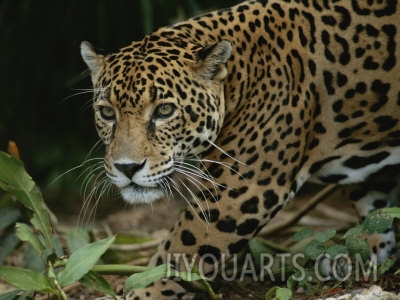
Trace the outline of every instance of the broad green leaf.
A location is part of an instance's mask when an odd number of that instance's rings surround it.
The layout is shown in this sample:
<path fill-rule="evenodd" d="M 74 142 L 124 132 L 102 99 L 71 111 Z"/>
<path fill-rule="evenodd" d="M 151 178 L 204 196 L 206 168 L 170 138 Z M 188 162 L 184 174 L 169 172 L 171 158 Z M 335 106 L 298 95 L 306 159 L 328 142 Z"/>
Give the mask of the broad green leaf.
<path fill-rule="evenodd" d="M 46 268 L 46 264 L 45 266 L 44 260 L 30 244 L 24 252 L 23 257 L 24 268 L 25 267 L 40 273 L 43 272 Z M 47 256 L 48 251 L 44 251 L 43 257 Z"/>
<path fill-rule="evenodd" d="M 140 273 L 136 273 L 130 276 L 126 281 L 124 291 L 125 289 L 125 294 L 133 290 L 135 290 L 143 288 L 154 282 L 163 278 L 167 276 L 171 273 L 170 266 L 169 264 L 164 264 L 159 266 L 158 266 L 149 270 Z"/>
<path fill-rule="evenodd" d="M 47 210 L 43 209 L 43 207 L 35 206 L 36 210 L 33 216 L 30 220 L 34 227 L 40 231 L 43 236 L 47 248 L 52 248 L 52 244 L 51 242 L 52 238 L 51 231 L 51 227 L 50 216 Z M 34 199 L 37 201 L 34 205 L 38 204 L 43 201 L 42 197 L 40 193 L 36 193 L 32 194 L 32 199 Z"/>
<path fill-rule="evenodd" d="M 288 280 L 287 281 L 287 287 L 290 288 L 288 289 L 293 288 L 298 285 L 303 286 L 309 281 L 309 273 L 307 269 L 303 268 L 299 269 L 297 269 L 295 273 L 289 276 Z"/>
<path fill-rule="evenodd" d="M 206 280 L 206 278 L 203 278 L 200 274 L 188 272 L 183 272 L 175 271 L 174 273 L 175 277 L 178 277 L 185 281 L 192 282 L 190 281 L 202 280 Z"/>
<path fill-rule="evenodd" d="M 25 206 L 34 212 L 34 216 L 31 223 L 41 232 L 45 240 L 47 248 L 51 248 L 51 227 L 48 212 L 44 209 L 45 205 L 40 192 L 35 186 L 35 184 L 30 176 L 25 170 L 21 161 L 3 152 L 0 152 L 0 188 L 15 195 L 18 200 Z"/>
<path fill-rule="evenodd" d="M 92 271 L 90 271 L 82 277 L 79 281 L 81 283 L 90 288 L 94 290 L 96 290 L 111 296 L 115 299 L 116 299 L 116 295 L 114 291 L 107 281 L 104 278 L 104 277 L 97 273 Z"/>
<path fill-rule="evenodd" d="M 88 273 L 104 253 L 111 245 L 116 237 L 110 237 L 105 239 L 89 244 L 85 246 L 73 253 L 68 260 L 64 270 L 58 274 L 58 280 L 61 286 L 66 286 L 71 284 L 79 280 L 87 273 Z"/>
<path fill-rule="evenodd" d="M 0 265 L 2 265 L 7 257 L 7 256 L 11 254 L 14 250 L 21 242 L 16 236 L 15 234 L 15 230 L 16 229 L 12 228 L 11 229 L 7 231 L 0 235 Z"/>
<path fill-rule="evenodd" d="M 347 250 L 345 246 L 341 245 L 333 245 L 327 249 L 326 253 L 329 257 L 330 259 L 334 260 L 338 255 L 342 255 L 347 253 Z"/>
<path fill-rule="evenodd" d="M 289 276 L 286 282 L 287 287 L 292 290 L 293 290 L 297 287 L 298 283 L 298 282 L 293 279 L 293 275 L 292 275 L 290 276 Z"/>
<path fill-rule="evenodd" d="M 76 228 L 69 231 L 68 230 L 67 237 L 68 245 L 69 249 L 72 253 L 83 247 L 88 244 L 89 244 L 89 236 L 87 231 L 83 228 Z"/>
<path fill-rule="evenodd" d="M 64 251 L 60 240 L 57 236 L 53 236 L 52 241 L 53 249 L 45 249 L 42 255 L 39 255 L 33 248 L 30 244 L 24 253 L 23 257 L 24 267 L 34 270 L 38 272 L 42 272 L 46 267 L 44 261 L 50 261 L 54 262 L 55 257 L 60 257 L 64 255 Z M 43 239 L 42 236 L 39 236 L 39 240 L 43 243 Z"/>
<path fill-rule="evenodd" d="M 42 255 L 45 249 L 44 245 L 42 243 L 37 236 L 28 225 L 21 223 L 17 223 L 16 226 L 16 233 L 17 237 L 23 241 L 29 242 L 34 249 L 37 253 L 37 254 Z"/>
<path fill-rule="evenodd" d="M 275 296 L 277 300 L 290 300 L 292 295 L 292 291 L 290 289 L 286 288 L 278 288 L 276 291 Z"/>
<path fill-rule="evenodd" d="M 35 184 L 31 177 L 27 174 L 21 161 L 10 155 L 0 151 L 0 186 L 3 190 L 7 191 L 12 192 L 16 190 L 18 191 L 22 190 L 28 192 L 32 190 Z M 26 206 L 30 205 L 28 202 Z"/>
<path fill-rule="evenodd" d="M 2 230 L 14 223 L 20 218 L 21 214 L 19 210 L 17 208 L 3 207 L 4 208 L 0 208 L 0 230 Z"/>
<path fill-rule="evenodd" d="M 24 291 L 19 289 L 17 290 L 16 290 L 2 294 L 0 294 L 0 300 L 14 300 L 19 299 L 19 294 L 20 294 Z"/>
<path fill-rule="evenodd" d="M 314 238 L 319 241 L 323 243 L 327 241 L 333 237 L 336 233 L 336 230 L 332 229 L 329 229 L 322 232 L 319 232 L 314 235 Z"/>
<path fill-rule="evenodd" d="M 296 242 L 307 238 L 311 236 L 315 233 L 315 231 L 309 228 L 304 228 L 299 231 L 292 237 L 292 241 Z"/>
<path fill-rule="evenodd" d="M 380 265 L 378 271 L 379 271 L 379 275 L 383 275 L 384 274 L 394 265 L 397 260 L 398 259 L 394 257 L 386 260 Z"/>
<path fill-rule="evenodd" d="M 361 237 L 364 233 L 362 227 L 361 229 L 361 225 L 357 225 L 357 226 L 351 228 L 345 233 L 344 237 L 346 240 L 349 239 L 356 239 Z"/>
<path fill-rule="evenodd" d="M 391 225 L 393 221 L 393 217 L 385 213 L 381 210 L 376 210 L 378 211 L 371 212 L 366 218 L 361 225 L 362 229 L 368 234 L 378 233 L 382 233 L 386 231 Z"/>
<path fill-rule="evenodd" d="M 275 286 L 271 288 L 270 288 L 266 294 L 265 295 L 265 300 L 273 300 L 275 296 L 275 294 L 276 290 L 280 287 Z"/>
<path fill-rule="evenodd" d="M 5 280 L 18 288 L 25 290 L 32 290 L 39 291 L 47 293 L 55 293 L 57 292 L 54 287 L 52 282 L 45 276 L 32 270 L 8 266 L 0 266 L 0 276 Z"/>
<path fill-rule="evenodd" d="M 316 260 L 319 256 L 325 252 L 326 249 L 325 244 L 317 240 L 312 240 L 305 248 L 304 250 L 304 254 L 311 258 L 312 260 Z"/>
<path fill-rule="evenodd" d="M 260 266 L 262 254 L 264 254 L 268 253 L 272 255 L 274 254 L 274 251 L 273 251 L 269 248 L 257 238 L 252 238 L 249 243 L 249 247 L 251 254 L 253 258 L 253 261 L 256 266 Z"/>
<path fill-rule="evenodd" d="M 276 287 L 271 288 L 265 295 L 265 300 L 290 300 L 291 298 L 292 293 L 290 289 L 286 288 L 283 288 L 275 286 Z"/>
<path fill-rule="evenodd" d="M 370 247 L 368 243 L 365 239 L 361 238 L 349 238 L 347 239 L 346 240 L 346 246 L 349 253 L 350 257 L 354 258 L 356 254 L 360 255 L 363 261 L 367 261 L 370 257 Z"/>
<path fill-rule="evenodd" d="M 64 249 L 60 239 L 57 235 L 54 235 L 52 238 L 52 242 L 53 248 L 49 250 L 53 251 L 47 255 L 51 255 L 52 253 L 56 253 L 54 254 L 56 257 L 60 257 L 65 255 Z"/>
<path fill-rule="evenodd" d="M 391 208 L 387 208 L 383 210 L 384 212 L 385 213 L 391 216 L 396 218 L 400 218 L 400 207 L 393 207 Z"/>

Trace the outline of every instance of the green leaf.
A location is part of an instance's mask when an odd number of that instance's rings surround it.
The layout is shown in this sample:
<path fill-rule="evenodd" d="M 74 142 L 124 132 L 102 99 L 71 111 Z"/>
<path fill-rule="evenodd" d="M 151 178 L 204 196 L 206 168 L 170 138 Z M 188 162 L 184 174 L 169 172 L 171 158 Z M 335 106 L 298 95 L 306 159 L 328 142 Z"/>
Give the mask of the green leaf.
<path fill-rule="evenodd" d="M 15 234 L 15 230 L 16 229 L 12 228 L 11 229 L 7 231 L 0 235 L 0 265 L 2 265 L 7 257 L 7 256 L 11 254 L 14 250 L 21 242 L 16 236 Z"/>
<path fill-rule="evenodd" d="M 83 247 L 88 244 L 89 244 L 89 235 L 87 231 L 83 228 L 76 228 L 67 232 L 67 238 L 69 249 L 72 253 Z"/>
<path fill-rule="evenodd" d="M 260 241 L 260 239 L 256 237 L 250 240 L 249 245 L 250 252 L 253 258 L 253 262 L 255 265 L 256 266 L 260 266 L 261 262 L 261 258 L 263 254 L 270 253 L 268 254 L 274 255 L 274 251 L 273 251 Z"/>
<path fill-rule="evenodd" d="M 26 207 L 30 209 L 34 212 L 34 216 L 31 221 L 35 228 L 39 230 L 45 239 L 46 247 L 51 248 L 51 227 L 48 213 L 45 209 L 45 205 L 42 197 L 40 191 L 36 188 L 33 180 L 25 170 L 21 161 L 3 152 L 0 152 L 0 188 L 15 195 L 16 198 Z"/>
<path fill-rule="evenodd" d="M 309 228 L 304 228 L 299 231 L 292 237 L 292 241 L 296 242 L 307 238 L 313 235 L 314 235 L 315 231 Z"/>
<path fill-rule="evenodd" d="M 51 240 L 53 247 L 52 252 L 47 255 L 50 255 L 55 252 L 55 255 L 59 257 L 63 256 L 65 255 L 63 246 L 59 237 L 55 235 L 54 235 Z"/>
<path fill-rule="evenodd" d="M 21 161 L 10 155 L 0 151 L 0 187 L 5 191 L 13 192 L 14 191 L 23 191 L 30 192 L 34 188 L 35 184 L 30 176 L 25 172 L 24 167 Z M 30 205 L 26 202 L 26 206 Z"/>
<path fill-rule="evenodd" d="M 290 300 L 292 295 L 292 294 L 291 290 L 287 288 L 283 288 L 275 286 L 268 291 L 265 296 L 265 300 Z"/>
<path fill-rule="evenodd" d="M 58 280 L 61 286 L 66 286 L 71 284 L 79 280 L 87 273 L 91 270 L 91 269 L 105 252 L 111 245 L 116 237 L 110 237 L 105 239 L 89 244 L 83 247 L 72 254 L 68 260 L 64 270 L 58 274 Z"/>
<path fill-rule="evenodd" d="M 347 250 L 345 246 L 341 245 L 333 245 L 327 249 L 326 253 L 329 257 L 330 259 L 334 260 L 338 255 L 342 255 L 347 253 Z"/>
<path fill-rule="evenodd" d="M 364 233 L 362 227 L 361 229 L 361 225 L 357 225 L 357 226 L 351 228 L 345 233 L 344 238 L 347 239 L 357 239 L 361 237 Z"/>
<path fill-rule="evenodd" d="M 301 269 L 296 270 L 296 272 L 289 277 L 288 280 L 294 281 L 296 282 L 295 286 L 296 285 L 304 286 L 309 280 L 309 273 L 307 269 L 303 268 Z M 288 283 L 288 287 L 290 290 L 290 288 L 293 283 Z"/>
<path fill-rule="evenodd" d="M 327 241 L 333 237 L 336 233 L 336 230 L 332 229 L 329 229 L 322 232 L 319 232 L 314 235 L 314 238 L 319 241 L 323 243 Z"/>
<path fill-rule="evenodd" d="M 24 291 L 19 289 L 17 290 L 16 290 L 2 294 L 0 294 L 0 300 L 14 300 L 19 299 L 19 294 L 20 294 Z"/>
<path fill-rule="evenodd" d="M 370 247 L 368 243 L 365 239 L 361 238 L 350 238 L 346 239 L 346 246 L 349 253 L 350 257 L 355 258 L 356 254 L 360 254 L 361 257 L 363 261 L 367 261 L 370 257 Z"/>
<path fill-rule="evenodd" d="M 289 276 L 286 283 L 287 287 L 291 290 L 296 290 L 294 289 L 298 286 L 298 282 L 294 280 L 293 275 L 293 274 Z"/>
<path fill-rule="evenodd" d="M 369 234 L 378 233 L 382 233 L 386 231 L 392 224 L 394 218 L 391 216 L 387 214 L 382 210 L 377 210 L 372 212 L 366 217 L 366 218 L 361 225 L 361 226 L 365 233 Z"/>
<path fill-rule="evenodd" d="M 149 270 L 139 273 L 133 274 L 126 280 L 124 289 L 125 293 L 129 293 L 130 291 L 140 289 L 145 287 L 154 282 L 163 278 L 172 273 L 170 269 L 170 264 L 164 264 L 159 266 L 158 266 Z"/>
<path fill-rule="evenodd" d="M 19 219 L 21 215 L 20 211 L 16 208 L 2 207 L 4 208 L 0 208 L 0 230 L 2 230 L 14 223 Z"/>
<path fill-rule="evenodd" d="M 309 259 L 315 260 L 322 254 L 325 252 L 326 249 L 325 244 L 317 240 L 312 240 L 305 248 L 304 250 L 304 254 L 311 258 Z"/>
<path fill-rule="evenodd" d="M 271 288 L 270 288 L 266 294 L 265 295 L 265 300 L 273 300 L 275 296 L 275 294 L 276 290 L 280 287 L 275 286 Z"/>
<path fill-rule="evenodd" d="M 39 208 L 40 202 L 44 202 L 40 193 L 35 193 L 31 195 L 33 200 L 35 201 L 34 206 L 35 204 L 35 212 L 33 216 L 30 221 L 35 228 L 38 229 L 43 236 L 47 248 L 52 248 L 52 242 L 51 228 L 52 228 L 50 220 L 50 216 L 48 212 L 44 209 L 40 206 Z"/>
<path fill-rule="evenodd" d="M 380 275 L 382 275 L 386 273 L 395 263 L 397 259 L 398 258 L 393 257 L 386 260 L 380 265 L 378 270 Z"/>
<path fill-rule="evenodd" d="M 202 280 L 206 280 L 201 275 L 197 273 L 187 272 L 182 272 L 176 271 L 173 273 L 175 277 L 178 277 L 185 281 L 192 282 L 190 281 Z"/>
<path fill-rule="evenodd" d="M 21 223 L 17 223 L 16 226 L 16 234 L 17 236 L 20 240 L 29 242 L 34 249 L 37 253 L 37 254 L 42 255 L 45 249 L 44 245 L 42 243 L 36 235 L 28 225 Z"/>
<path fill-rule="evenodd" d="M 43 258 L 37 253 L 31 245 L 30 244 L 24 252 L 23 257 L 23 259 L 24 267 L 35 271 L 41 273 L 46 269 L 46 265 Z M 47 252 L 46 250 L 43 256 L 45 258 L 48 251 Z"/>
<path fill-rule="evenodd" d="M 385 213 L 391 216 L 396 218 L 400 218 L 400 207 L 393 207 L 391 208 L 387 208 L 383 210 L 384 212 Z"/>
<path fill-rule="evenodd" d="M 18 288 L 25 290 L 32 290 L 39 291 L 47 293 L 53 293 L 53 294 L 57 292 L 54 287 L 51 281 L 45 276 L 32 270 L 8 266 L 0 266 L 0 276 L 10 283 Z"/>
<path fill-rule="evenodd" d="M 96 290 L 111 296 L 115 299 L 116 299 L 116 295 L 114 291 L 109 284 L 104 278 L 104 277 L 97 273 L 92 271 L 90 271 L 82 277 L 79 281 L 81 283 L 90 288 L 94 290 Z"/>
<path fill-rule="evenodd" d="M 277 300 L 290 300 L 292 295 L 292 291 L 290 289 L 286 288 L 278 288 L 276 291 L 275 296 Z"/>
<path fill-rule="evenodd" d="M 24 253 L 23 257 L 24 267 L 34 270 L 38 272 L 42 272 L 46 269 L 45 261 L 51 261 L 54 263 L 55 259 L 64 255 L 64 252 L 60 240 L 57 236 L 53 236 L 52 241 L 53 249 L 45 249 L 42 255 L 39 255 L 35 249 L 30 244 Z M 39 236 L 39 240 L 43 243 L 43 239 L 42 236 Z"/>

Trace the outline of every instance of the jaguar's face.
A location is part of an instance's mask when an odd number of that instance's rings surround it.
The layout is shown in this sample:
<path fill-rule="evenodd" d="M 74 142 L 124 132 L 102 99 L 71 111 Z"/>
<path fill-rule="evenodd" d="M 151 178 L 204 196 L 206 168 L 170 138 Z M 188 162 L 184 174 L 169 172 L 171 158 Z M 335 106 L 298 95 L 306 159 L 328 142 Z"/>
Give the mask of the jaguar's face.
<path fill-rule="evenodd" d="M 117 53 L 106 56 L 97 55 L 89 43 L 82 43 L 82 54 L 91 71 L 94 88 L 94 108 L 97 131 L 106 145 L 105 166 L 108 177 L 119 188 L 124 199 L 129 202 L 152 202 L 170 193 L 171 185 L 179 184 L 172 179 L 177 172 L 184 176 L 189 171 L 184 159 L 195 158 L 210 147 L 221 129 L 224 113 L 223 80 L 226 74 L 225 64 L 231 53 L 230 43 L 223 41 L 209 48 L 185 49 L 163 40 L 160 47 L 157 42 L 137 43 L 122 49 Z"/>

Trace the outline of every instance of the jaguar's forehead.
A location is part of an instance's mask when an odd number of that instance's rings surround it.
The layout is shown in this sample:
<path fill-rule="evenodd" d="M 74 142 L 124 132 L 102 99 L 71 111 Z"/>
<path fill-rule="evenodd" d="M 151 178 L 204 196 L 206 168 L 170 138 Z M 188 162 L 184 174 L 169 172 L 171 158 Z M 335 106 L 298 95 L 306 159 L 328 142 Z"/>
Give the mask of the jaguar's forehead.
<path fill-rule="evenodd" d="M 141 76 L 144 73 L 155 73 L 155 71 L 160 70 L 171 71 L 171 67 L 181 67 L 188 63 L 195 61 L 196 58 L 194 52 L 201 47 L 194 45 L 189 45 L 188 43 L 178 39 L 161 38 L 157 36 L 148 36 L 141 41 L 134 42 L 118 51 L 107 56 L 105 62 L 107 69 L 113 74 L 118 74 L 127 75 L 131 70 L 140 72 Z"/>
<path fill-rule="evenodd" d="M 169 97 L 172 89 L 176 88 L 176 83 L 189 77 L 188 68 L 196 61 L 195 52 L 201 46 L 191 45 L 181 40 L 161 38 L 154 36 L 149 36 L 141 41 L 132 43 L 128 46 L 121 49 L 117 52 L 107 55 L 105 58 L 102 75 L 99 77 L 98 86 L 104 90 L 108 90 L 107 95 L 114 94 L 119 101 L 133 97 L 137 97 L 132 101 L 137 103 L 144 94 L 152 101 L 158 97 L 164 98 Z M 129 90 L 129 94 L 125 91 Z"/>

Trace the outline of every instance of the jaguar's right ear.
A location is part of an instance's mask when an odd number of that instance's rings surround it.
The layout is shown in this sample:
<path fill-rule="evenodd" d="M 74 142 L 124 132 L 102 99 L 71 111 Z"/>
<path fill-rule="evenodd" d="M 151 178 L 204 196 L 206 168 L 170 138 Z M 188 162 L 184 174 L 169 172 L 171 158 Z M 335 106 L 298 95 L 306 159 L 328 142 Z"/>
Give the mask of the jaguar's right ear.
<path fill-rule="evenodd" d="M 84 61 L 87 65 L 89 68 L 91 72 L 92 79 L 95 79 L 94 78 L 100 69 L 103 65 L 104 61 L 104 57 L 102 54 L 98 54 L 96 51 L 94 46 L 90 43 L 84 40 L 81 44 L 81 55 Z"/>
<path fill-rule="evenodd" d="M 207 46 L 199 50 L 197 54 L 197 70 L 198 74 L 208 81 L 220 81 L 224 79 L 227 74 L 226 64 L 228 60 L 232 54 L 232 46 L 230 42 L 226 40 L 222 40 L 210 46 Z"/>

